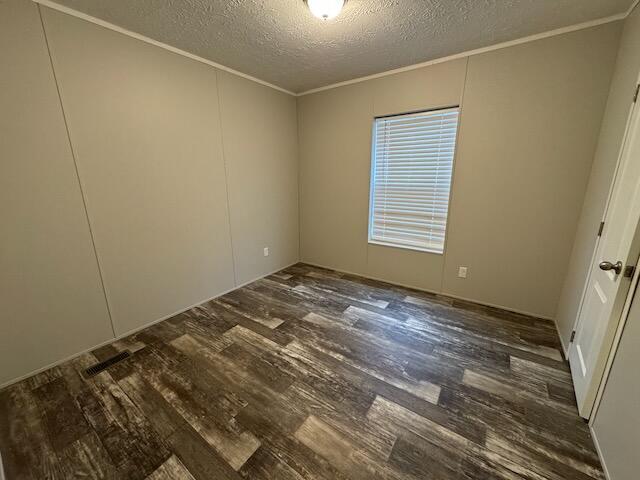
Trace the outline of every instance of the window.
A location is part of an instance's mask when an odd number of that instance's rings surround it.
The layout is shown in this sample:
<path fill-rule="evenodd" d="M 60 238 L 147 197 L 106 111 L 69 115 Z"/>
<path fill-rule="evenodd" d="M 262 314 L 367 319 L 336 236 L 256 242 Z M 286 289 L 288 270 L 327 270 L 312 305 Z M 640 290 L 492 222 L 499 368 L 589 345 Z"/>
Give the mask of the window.
<path fill-rule="evenodd" d="M 439 110 L 375 118 L 373 132 L 371 188 L 369 230 L 369 242 L 443 254 L 459 111 L 458 107 Z"/>

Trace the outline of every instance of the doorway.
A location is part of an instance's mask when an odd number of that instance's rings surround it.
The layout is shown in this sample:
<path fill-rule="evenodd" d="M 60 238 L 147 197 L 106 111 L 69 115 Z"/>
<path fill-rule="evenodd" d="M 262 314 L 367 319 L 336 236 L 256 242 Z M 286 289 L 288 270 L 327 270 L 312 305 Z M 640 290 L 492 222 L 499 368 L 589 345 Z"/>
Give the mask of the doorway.
<path fill-rule="evenodd" d="M 631 287 L 638 281 L 636 265 L 640 251 L 640 235 L 638 229 L 640 218 L 640 109 L 632 107 L 616 172 L 607 205 L 598 243 L 593 258 L 569 350 L 569 358 L 580 415 L 585 418 L 590 417 L 614 342 L 620 319 L 624 317 L 628 309 L 628 298 Z"/>

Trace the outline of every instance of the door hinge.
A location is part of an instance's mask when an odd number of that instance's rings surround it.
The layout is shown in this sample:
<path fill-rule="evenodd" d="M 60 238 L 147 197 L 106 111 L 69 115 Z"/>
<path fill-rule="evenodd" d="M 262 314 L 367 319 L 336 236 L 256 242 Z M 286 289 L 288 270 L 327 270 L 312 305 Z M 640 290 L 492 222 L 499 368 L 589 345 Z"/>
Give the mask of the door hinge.
<path fill-rule="evenodd" d="M 602 235 L 605 223 L 606 222 L 601 222 L 598 231 L 597 236 L 600 237 Z"/>
<path fill-rule="evenodd" d="M 576 332 L 574 329 L 571 334 L 570 340 L 570 344 L 571 342 L 572 344 L 575 338 Z"/>
<path fill-rule="evenodd" d="M 636 103 L 640 94 L 640 84 L 638 84 L 636 88 L 633 100 L 633 103 Z"/>
<path fill-rule="evenodd" d="M 625 267 L 624 270 L 623 276 L 626 278 L 632 278 L 635 272 L 636 267 L 633 265 L 629 265 Z"/>

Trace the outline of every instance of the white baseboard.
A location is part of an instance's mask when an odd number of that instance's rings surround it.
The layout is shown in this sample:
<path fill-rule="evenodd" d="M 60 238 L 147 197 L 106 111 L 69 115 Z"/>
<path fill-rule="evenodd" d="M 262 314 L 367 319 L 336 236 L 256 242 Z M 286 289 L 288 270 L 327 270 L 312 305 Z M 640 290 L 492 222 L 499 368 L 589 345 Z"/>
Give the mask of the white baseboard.
<path fill-rule="evenodd" d="M 231 292 L 260 279 L 299 263 L 299 260 L 281 267 L 243 283 L 235 286 L 212 297 L 200 301 L 190 306 L 147 323 L 139 327 L 126 332 L 122 334 L 78 352 L 21 376 L 10 380 L 0 385 L 0 390 L 14 384 L 59 365 L 99 348 L 129 336 L 162 321 L 166 320 L 174 316 L 187 311 L 195 307 Z M 0 480 L 5 480 L 1 475 Z"/>
<path fill-rule="evenodd" d="M 563 352 L 565 359 L 569 360 L 568 359 L 569 351 L 569 345 L 565 344 L 565 341 L 562 336 L 557 322 L 554 318 L 554 320 L 555 328 L 558 333 L 558 337 L 559 337 Z"/>
<path fill-rule="evenodd" d="M 607 468 L 606 463 L 603 456 L 595 431 L 591 425 L 589 427 L 592 439 L 602 466 L 603 471 L 606 479 L 608 480 L 612 480 L 612 479 Z"/>
<path fill-rule="evenodd" d="M 349 274 L 398 286 L 411 289 L 455 299 L 469 302 L 485 306 L 499 309 L 515 313 L 550 321 L 554 321 L 555 320 L 551 317 L 509 307 L 503 305 L 495 304 L 476 299 L 459 296 L 444 292 L 426 289 L 418 286 L 401 283 L 378 277 L 368 275 L 361 273 L 344 270 L 330 266 L 323 265 L 308 261 L 300 260 L 301 263 L 317 267 L 336 271 L 336 272 Z"/>

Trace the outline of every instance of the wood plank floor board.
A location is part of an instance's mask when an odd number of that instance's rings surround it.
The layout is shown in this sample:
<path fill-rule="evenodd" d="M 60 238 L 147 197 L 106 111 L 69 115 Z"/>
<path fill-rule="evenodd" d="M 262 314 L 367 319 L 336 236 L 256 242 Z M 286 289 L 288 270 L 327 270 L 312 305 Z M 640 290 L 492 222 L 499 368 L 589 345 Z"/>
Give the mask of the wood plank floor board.
<path fill-rule="evenodd" d="M 110 375 L 107 370 L 86 381 L 82 381 L 77 385 L 76 400 L 89 424 L 93 427 L 115 466 L 119 475 L 133 479 L 144 478 L 155 470 L 170 457 L 171 453 L 167 445 L 157 434 L 139 406 L 135 405 Z M 81 370 L 94 363 L 97 359 L 92 354 L 85 354 L 72 361 L 77 371 Z"/>
<path fill-rule="evenodd" d="M 221 480 L 240 480 L 242 477 L 227 463 L 220 456 L 200 434 L 191 428 L 180 428 L 167 438 L 167 442 L 172 450 L 180 460 L 190 474 L 197 480 L 208 480 L 212 479 Z"/>
<path fill-rule="evenodd" d="M 39 387 L 33 391 L 38 402 L 38 406 L 43 414 L 43 424 L 53 448 L 57 452 L 62 450 L 72 443 L 90 433 L 90 427 L 68 390 L 63 378 L 56 379 Z"/>
<path fill-rule="evenodd" d="M 0 427 L 4 433 L 0 436 L 0 447 L 2 454 L 6 477 L 19 480 L 44 478 L 51 479 L 60 478 L 58 472 L 57 457 L 50 443 L 42 421 L 42 415 L 36 399 L 28 387 L 28 382 L 22 382 L 7 388 L 0 392 Z"/>
<path fill-rule="evenodd" d="M 576 405 L 577 401 L 575 395 L 572 384 L 563 382 L 550 381 L 546 383 L 549 397 L 550 398 L 556 401 L 564 403 L 571 406 Z"/>
<path fill-rule="evenodd" d="M 318 454 L 324 457 L 349 478 L 356 479 L 394 479 L 401 478 L 401 474 L 394 469 L 392 465 L 387 462 L 382 462 L 369 451 L 363 449 L 353 444 L 339 431 L 318 417 L 310 415 L 295 433 L 296 438 Z"/>
<path fill-rule="evenodd" d="M 416 396 L 408 391 L 388 383 L 378 378 L 340 361 L 331 356 L 299 343 L 293 342 L 287 348 L 290 354 L 310 363 L 322 364 L 336 375 L 343 377 L 345 382 L 356 385 L 364 389 L 370 389 L 376 395 L 381 395 L 391 399 L 397 403 L 444 426 L 476 443 L 484 443 L 485 427 L 480 423 L 469 422 L 464 415 L 454 414 L 441 407 Z"/>
<path fill-rule="evenodd" d="M 248 461 L 244 464 L 240 473 L 243 477 L 258 480 L 270 480 L 275 478 L 283 480 L 304 480 L 304 477 L 295 470 L 289 465 L 278 457 L 275 452 L 267 448 L 261 446 Z"/>
<path fill-rule="evenodd" d="M 389 463 L 399 470 L 414 478 L 428 480 L 453 479 L 460 478 L 459 467 L 461 459 L 457 453 L 435 444 L 428 442 L 423 438 L 408 432 L 403 432 L 396 442 L 390 457 Z"/>
<path fill-rule="evenodd" d="M 412 351 L 399 343 L 390 341 L 378 335 L 350 327 L 350 321 L 328 318 L 312 313 L 304 317 L 305 322 L 290 322 L 286 327 L 294 336 L 304 337 L 318 349 L 344 361 L 361 370 L 395 385 L 400 385 L 404 388 L 412 389 L 414 393 L 436 404 L 439 387 L 429 380 L 435 376 L 439 382 L 456 376 L 463 377 L 461 368 L 454 374 L 454 367 L 442 363 L 438 368 L 429 368 L 438 361 L 418 352 L 418 349 Z M 431 350 L 430 345 L 422 350 Z"/>
<path fill-rule="evenodd" d="M 308 414 L 321 417 L 324 422 L 336 431 L 351 444 L 363 450 L 368 451 L 373 457 L 387 461 L 397 436 L 382 426 L 371 421 L 343 403 L 329 401 L 317 392 L 300 383 L 293 386 L 289 393 L 291 401 L 304 401 L 314 406 Z"/>
<path fill-rule="evenodd" d="M 268 277 L 247 285 L 247 289 L 260 293 L 269 298 L 277 299 L 288 304 L 297 304 L 310 311 L 325 315 L 331 315 L 337 312 L 341 312 L 350 306 L 349 302 L 333 296 L 324 295 L 311 291 L 296 290 L 297 282 L 291 279 L 286 282 L 282 281 L 278 278 Z"/>
<path fill-rule="evenodd" d="M 239 326 L 228 333 L 237 343 L 236 344 L 256 356 L 265 360 L 271 365 L 297 380 L 298 384 L 294 391 L 306 390 L 309 398 L 315 398 L 314 409 L 320 403 L 332 405 L 335 410 L 351 414 L 355 417 L 363 415 L 368 409 L 375 396 L 373 392 L 351 382 L 346 382 L 331 369 L 318 362 L 308 362 L 306 358 L 293 355 L 290 348 L 292 344 L 285 347 L 281 347 L 268 341 L 248 330 Z M 288 401 L 296 401 L 288 396 Z"/>
<path fill-rule="evenodd" d="M 304 264 L 297 264 L 18 383 L 0 391 L 0 448 L 9 480 L 77 478 L 143 480 L 224 480 L 253 479 L 320 480 L 374 479 L 387 480 L 604 480 L 588 427 L 577 414 L 570 373 L 553 322 Z M 133 355 L 89 379 L 81 373 L 86 367 L 126 350 Z"/>
<path fill-rule="evenodd" d="M 293 339 L 290 336 L 282 333 L 279 329 L 272 329 L 241 314 L 228 309 L 225 305 L 215 300 L 203 304 L 203 308 L 207 314 L 216 318 L 220 318 L 227 322 L 231 322 L 234 325 L 240 325 L 253 331 L 281 345 L 285 345 Z"/>
<path fill-rule="evenodd" d="M 86 479 L 96 480 L 103 479 L 115 479 L 119 477 L 118 473 L 107 452 L 95 432 L 91 432 L 69 445 L 61 451 L 57 452 L 58 462 L 61 469 L 60 478 Z"/>
<path fill-rule="evenodd" d="M 258 294 L 248 289 L 241 292 L 235 291 L 218 298 L 216 301 L 231 310 L 271 329 L 275 329 L 287 320 L 300 315 L 298 309 L 288 308 L 283 308 L 274 301 L 266 302 Z"/>
<path fill-rule="evenodd" d="M 262 450 L 262 455 L 270 463 L 276 463 L 272 457 L 278 458 L 279 462 L 285 464 L 287 467 L 273 466 L 277 470 L 289 470 L 293 471 L 302 478 L 310 480 L 346 480 L 348 477 L 341 473 L 334 465 L 298 440 L 295 436 L 276 427 L 265 418 L 252 418 L 247 423 L 252 425 L 253 430 L 261 441 L 261 447 L 256 454 Z M 262 471 L 261 476 L 269 472 L 268 465 L 257 464 L 259 459 L 252 457 L 241 470 L 240 474 L 246 474 L 246 478 L 254 478 L 249 475 L 255 471 Z M 271 454 L 270 458 L 263 453 L 267 449 Z M 276 475 L 266 478 L 278 478 Z M 302 425 L 302 421 L 298 426 Z"/>
<path fill-rule="evenodd" d="M 238 415 L 257 417 L 264 416 L 270 419 L 273 423 L 283 430 L 292 431 L 303 421 L 306 414 L 305 406 L 287 402 L 284 396 L 264 383 L 249 372 L 241 368 L 223 354 L 210 354 L 200 349 L 192 349 L 189 353 L 188 369 L 194 372 L 194 382 L 199 382 L 200 372 L 206 372 L 207 378 L 205 384 L 216 390 L 224 390 L 226 395 L 242 399 L 245 403 Z M 203 385 L 203 389 L 207 387 Z"/>
<path fill-rule="evenodd" d="M 344 336 L 333 331 L 325 335 L 317 334 L 317 323 L 307 329 L 309 343 L 316 349 L 371 376 L 402 389 L 406 390 L 418 397 L 436 405 L 441 387 L 425 379 L 412 377 L 404 366 L 405 353 L 401 350 L 392 351 L 384 346 L 383 342 L 372 342 L 363 335 L 353 336 Z"/>
<path fill-rule="evenodd" d="M 297 377 L 279 368 L 279 364 L 273 365 L 277 362 L 277 358 L 264 360 L 263 356 L 257 356 L 248 351 L 236 344 L 232 343 L 220 353 L 228 358 L 240 368 L 245 369 L 248 373 L 267 385 L 276 392 L 281 393 L 285 392 L 294 382 Z"/>
<path fill-rule="evenodd" d="M 195 430 L 236 470 L 244 463 L 259 446 L 259 442 L 251 433 L 239 427 L 235 419 L 239 411 L 246 406 L 246 402 L 231 391 L 224 389 L 221 384 L 216 384 L 216 378 L 205 369 L 197 368 L 192 364 L 185 361 L 171 370 L 162 372 L 158 375 L 149 376 L 150 383 L 164 398 L 186 421 Z M 185 342 L 180 342 L 180 348 L 184 348 Z M 188 346 L 190 353 L 192 347 Z"/>
<path fill-rule="evenodd" d="M 411 323 L 418 329 L 437 335 L 442 335 L 474 343 L 487 344 L 508 348 L 512 351 L 520 351 L 559 362 L 563 361 L 558 338 L 553 342 L 554 346 L 550 347 L 545 344 L 537 344 L 522 340 L 522 329 L 526 330 L 528 327 L 502 325 L 496 326 L 496 319 L 489 321 L 482 317 L 478 318 L 471 315 L 467 312 L 460 313 L 449 307 L 443 307 L 437 306 L 435 312 L 425 312 L 424 307 L 412 306 L 405 304 L 400 304 L 392 306 L 405 313 L 415 321 Z M 553 334 L 545 331 L 544 336 Z"/>
<path fill-rule="evenodd" d="M 296 280 L 302 284 L 293 289 L 298 289 L 303 286 L 324 294 L 324 296 L 334 296 L 342 299 L 351 304 L 356 303 L 369 305 L 383 309 L 387 307 L 392 297 L 390 296 L 391 292 L 366 287 L 359 283 L 350 281 L 312 269 L 297 277 Z"/>
<path fill-rule="evenodd" d="M 194 480 L 194 478 L 178 458 L 174 455 L 146 478 L 149 480 Z"/>
<path fill-rule="evenodd" d="M 58 378 L 62 377 L 63 373 L 62 369 L 59 365 L 39 373 L 25 380 L 28 386 L 32 391 L 43 385 Z"/>
<path fill-rule="evenodd" d="M 523 408 L 517 403 L 500 399 L 488 394 L 484 398 L 471 392 L 453 391 L 443 390 L 441 401 L 447 408 L 467 417 L 471 421 L 486 425 L 488 432 L 484 445 L 494 445 L 505 444 L 514 446 L 520 452 L 528 452 L 524 458 L 531 460 L 541 454 L 551 462 L 556 460 L 572 465 L 576 470 L 593 472 L 593 477 L 597 478 L 600 467 L 597 455 L 590 444 L 590 435 L 585 423 L 579 418 L 556 412 L 552 413 L 545 406 L 537 407 L 530 406 Z M 499 443 L 493 443 L 496 438 L 500 438 Z"/>

